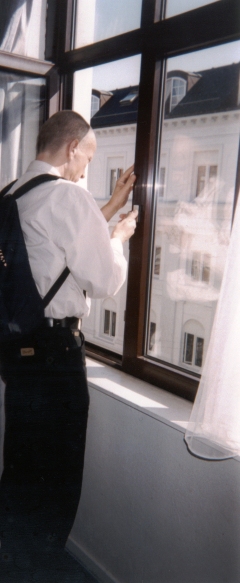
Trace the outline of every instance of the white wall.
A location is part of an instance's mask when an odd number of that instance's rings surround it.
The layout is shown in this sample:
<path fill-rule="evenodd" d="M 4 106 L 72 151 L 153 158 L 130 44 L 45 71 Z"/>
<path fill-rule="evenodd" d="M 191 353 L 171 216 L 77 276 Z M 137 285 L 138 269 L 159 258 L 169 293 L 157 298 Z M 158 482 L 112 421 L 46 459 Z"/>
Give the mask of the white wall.
<path fill-rule="evenodd" d="M 111 376 L 106 392 L 102 388 L 108 376 L 101 368 L 92 369 L 90 364 L 89 374 L 91 378 L 90 394 L 91 401 L 82 496 L 76 520 L 68 544 L 69 549 L 96 575 L 99 581 L 121 583 L 237 583 L 240 579 L 240 555 L 239 551 L 240 535 L 240 466 L 237 460 L 210 462 L 195 458 L 187 450 L 180 421 L 185 404 L 189 414 L 189 404 L 176 397 L 179 411 L 178 422 L 172 423 L 161 417 L 161 411 L 170 417 L 170 407 L 159 403 L 152 404 L 141 407 L 136 406 L 136 394 L 138 390 L 143 396 L 146 384 L 136 380 L 136 393 L 133 392 L 133 380 L 128 376 L 134 403 L 129 396 L 125 398 L 128 383 L 126 374 L 122 393 L 123 397 L 112 394 L 111 387 L 116 387 L 116 383 Z M 156 396 L 158 390 L 152 387 L 152 394 Z M 175 397 L 168 394 L 171 403 Z"/>

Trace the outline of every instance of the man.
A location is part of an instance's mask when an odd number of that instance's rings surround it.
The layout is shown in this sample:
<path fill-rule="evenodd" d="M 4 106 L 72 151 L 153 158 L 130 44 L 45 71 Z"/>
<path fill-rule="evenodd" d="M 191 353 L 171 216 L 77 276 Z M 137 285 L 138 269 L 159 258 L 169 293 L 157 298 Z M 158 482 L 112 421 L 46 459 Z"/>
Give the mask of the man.
<path fill-rule="evenodd" d="M 122 245 L 135 232 L 137 212 L 132 211 L 117 224 L 110 237 L 107 222 L 126 202 L 136 178 L 131 167 L 120 177 L 110 201 L 100 210 L 91 194 L 79 186 L 78 181 L 84 177 L 86 168 L 94 154 L 97 145 L 94 132 L 82 117 L 71 111 L 63 111 L 52 116 L 43 126 L 38 137 L 36 159 L 13 187 L 17 188 L 36 175 L 50 173 L 60 178 L 37 186 L 17 201 L 20 220 L 26 243 L 32 273 L 40 294 L 44 296 L 67 265 L 71 273 L 46 309 L 43 323 L 34 333 L 34 349 L 31 355 L 8 355 L 12 365 L 2 372 L 6 381 L 6 421 L 4 455 L 4 470 L 0 488 L 2 553 L 9 558 L 5 565 L 4 583 L 11 580 L 26 581 L 26 576 L 42 567 L 37 581 L 54 581 L 56 568 L 60 570 L 56 582 L 64 581 L 66 563 L 61 553 L 74 520 L 80 495 L 89 399 L 85 373 L 84 354 L 84 340 L 80 330 L 80 319 L 89 313 L 89 298 L 99 298 L 115 294 L 124 282 L 126 275 L 126 265 Z"/>

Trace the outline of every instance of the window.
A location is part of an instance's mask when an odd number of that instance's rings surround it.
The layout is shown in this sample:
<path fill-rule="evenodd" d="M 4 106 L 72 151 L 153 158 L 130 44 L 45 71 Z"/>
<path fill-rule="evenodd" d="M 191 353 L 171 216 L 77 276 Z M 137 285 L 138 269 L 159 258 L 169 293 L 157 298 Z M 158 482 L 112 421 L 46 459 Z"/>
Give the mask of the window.
<path fill-rule="evenodd" d="M 2 51 L 0 57 L 1 72 L 23 76 L 39 84 L 31 114 L 23 123 L 32 123 L 33 137 L 45 114 L 45 84 L 49 96 L 48 113 L 52 115 L 59 107 L 75 109 L 91 122 L 97 137 L 98 149 L 89 170 L 85 184 L 94 195 L 99 206 L 103 205 L 119 173 L 134 162 L 138 179 L 134 193 L 125 210 L 131 210 L 132 204 L 140 206 L 140 217 L 136 233 L 130 244 L 128 281 L 112 301 L 93 300 L 90 319 L 85 324 L 88 342 L 121 356 L 123 370 L 193 400 L 209 339 L 223 270 L 230 230 L 233 204 L 239 186 L 235 177 L 239 174 L 238 149 L 240 128 L 239 113 L 239 97 L 235 90 L 239 85 L 239 0 L 218 1 L 192 0 L 158 2 L 141 0 L 120 3 L 118 7 L 110 0 L 97 0 L 92 11 L 87 0 L 61 0 L 61 11 L 56 10 L 57 0 L 48 3 L 46 24 L 45 19 L 46 2 L 33 0 L 27 23 L 39 10 L 39 34 L 19 51 L 20 35 L 10 53 Z M 27 141 L 28 131 L 19 132 L 20 165 L 14 172 L 21 172 L 21 164 L 27 163 Z M 1 44 L 10 22 L 2 22 Z M 189 321 L 202 322 L 202 330 L 195 324 L 187 325 Z M 24 98 L 31 93 L 25 82 Z M 129 249 L 127 244 L 123 250 L 128 259 Z M 46 50 L 44 55 L 45 28 L 46 32 Z"/>
<path fill-rule="evenodd" d="M 117 180 L 122 176 L 123 172 L 123 168 L 118 168 L 114 169 L 111 169 L 110 172 L 110 190 L 109 195 L 111 196 L 114 190 L 116 183 Z"/>
<path fill-rule="evenodd" d="M 161 247 L 158 247 L 158 245 L 155 249 L 154 267 L 154 274 L 155 276 L 159 276 L 160 275 L 161 263 Z"/>
<path fill-rule="evenodd" d="M 75 39 L 75 46 L 80 47 L 84 45 L 112 37 L 125 32 L 139 27 L 141 16 L 141 10 L 142 0 L 122 0 L 121 3 L 110 0 L 97 0 L 90 4 L 88 0 L 78 0 L 77 7 Z"/>
<path fill-rule="evenodd" d="M 91 98 L 91 118 L 99 111 L 100 105 L 100 97 L 97 96 L 93 94 Z"/>
<path fill-rule="evenodd" d="M 150 322 L 149 337 L 149 349 L 150 351 L 153 350 L 155 343 L 156 324 L 155 322 Z"/>
<path fill-rule="evenodd" d="M 193 280 L 198 281 L 203 281 L 201 282 L 209 283 L 210 279 L 210 275 L 211 257 L 209 254 L 205 253 L 206 254 L 202 254 L 199 252 L 194 252 L 193 255 L 191 265 L 191 275 Z"/>
<path fill-rule="evenodd" d="M 166 113 L 170 113 L 178 104 L 182 100 L 186 93 L 187 81 L 181 77 L 177 77 L 171 76 L 170 72 L 166 84 L 166 102 L 165 107 Z"/>
<path fill-rule="evenodd" d="M 190 365 L 194 365 L 200 368 L 202 365 L 203 359 L 203 355 L 204 339 L 185 332 L 184 337 L 183 363 Z"/>
<path fill-rule="evenodd" d="M 181 4 L 180 2 L 176 2 L 173 0 L 167 0 L 166 17 L 170 17 L 180 13 L 188 11 L 192 9 L 195 9 L 199 7 L 204 6 L 211 3 L 219 1 L 220 0 L 181 0 Z"/>
<path fill-rule="evenodd" d="M 204 342 L 205 332 L 203 326 L 197 320 L 191 319 L 186 321 L 184 326 L 183 339 L 182 364 L 188 368 L 192 370 L 200 370 L 203 364 L 204 354 Z"/>
<path fill-rule="evenodd" d="M 213 191 L 211 192 L 215 192 L 217 173 L 218 169 L 217 165 L 211 165 L 209 166 L 198 166 L 197 171 L 197 179 L 196 196 L 198 196 L 204 193 L 204 191 L 207 187 Z"/>
<path fill-rule="evenodd" d="M 109 336 L 115 337 L 116 333 L 116 312 L 113 312 L 105 309 L 104 312 L 104 334 L 108 335 Z"/>
<path fill-rule="evenodd" d="M 138 92 L 136 89 L 135 91 L 131 91 L 124 97 L 120 100 L 120 104 L 123 106 L 126 105 L 130 105 L 138 96 Z"/>
<path fill-rule="evenodd" d="M 160 178 L 159 191 L 159 197 L 164 197 L 165 191 L 165 186 L 166 168 L 164 167 L 160 167 L 159 178 Z"/>

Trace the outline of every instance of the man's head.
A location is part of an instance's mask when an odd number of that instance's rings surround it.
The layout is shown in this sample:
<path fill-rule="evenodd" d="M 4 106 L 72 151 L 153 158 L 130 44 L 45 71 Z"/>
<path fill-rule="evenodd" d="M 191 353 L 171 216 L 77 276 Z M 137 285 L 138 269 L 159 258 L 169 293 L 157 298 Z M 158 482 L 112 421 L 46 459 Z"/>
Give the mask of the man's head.
<path fill-rule="evenodd" d="M 61 175 L 71 181 L 76 182 L 85 176 L 85 170 L 87 165 L 91 160 L 94 154 L 96 147 L 96 139 L 93 131 L 88 123 L 76 112 L 68 110 L 58 112 L 48 119 L 42 127 L 37 140 L 37 159 L 47 162 L 59 169 Z"/>

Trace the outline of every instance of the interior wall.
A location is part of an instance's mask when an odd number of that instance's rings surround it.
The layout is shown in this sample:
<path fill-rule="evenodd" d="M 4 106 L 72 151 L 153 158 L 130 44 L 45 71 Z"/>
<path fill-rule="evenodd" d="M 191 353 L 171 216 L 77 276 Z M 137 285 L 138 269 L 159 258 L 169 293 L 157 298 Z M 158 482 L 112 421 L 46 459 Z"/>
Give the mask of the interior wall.
<path fill-rule="evenodd" d="M 153 417 L 148 411 L 143 412 L 90 385 L 91 406 L 88 429 L 83 487 L 81 500 L 74 527 L 68 542 L 68 549 L 74 554 L 103 581 L 119 583 L 237 583 L 240 579 L 240 519 L 240 462 L 232 459 L 219 462 L 210 462 L 195 458 L 187 450 L 184 440 L 184 433 Z"/>

